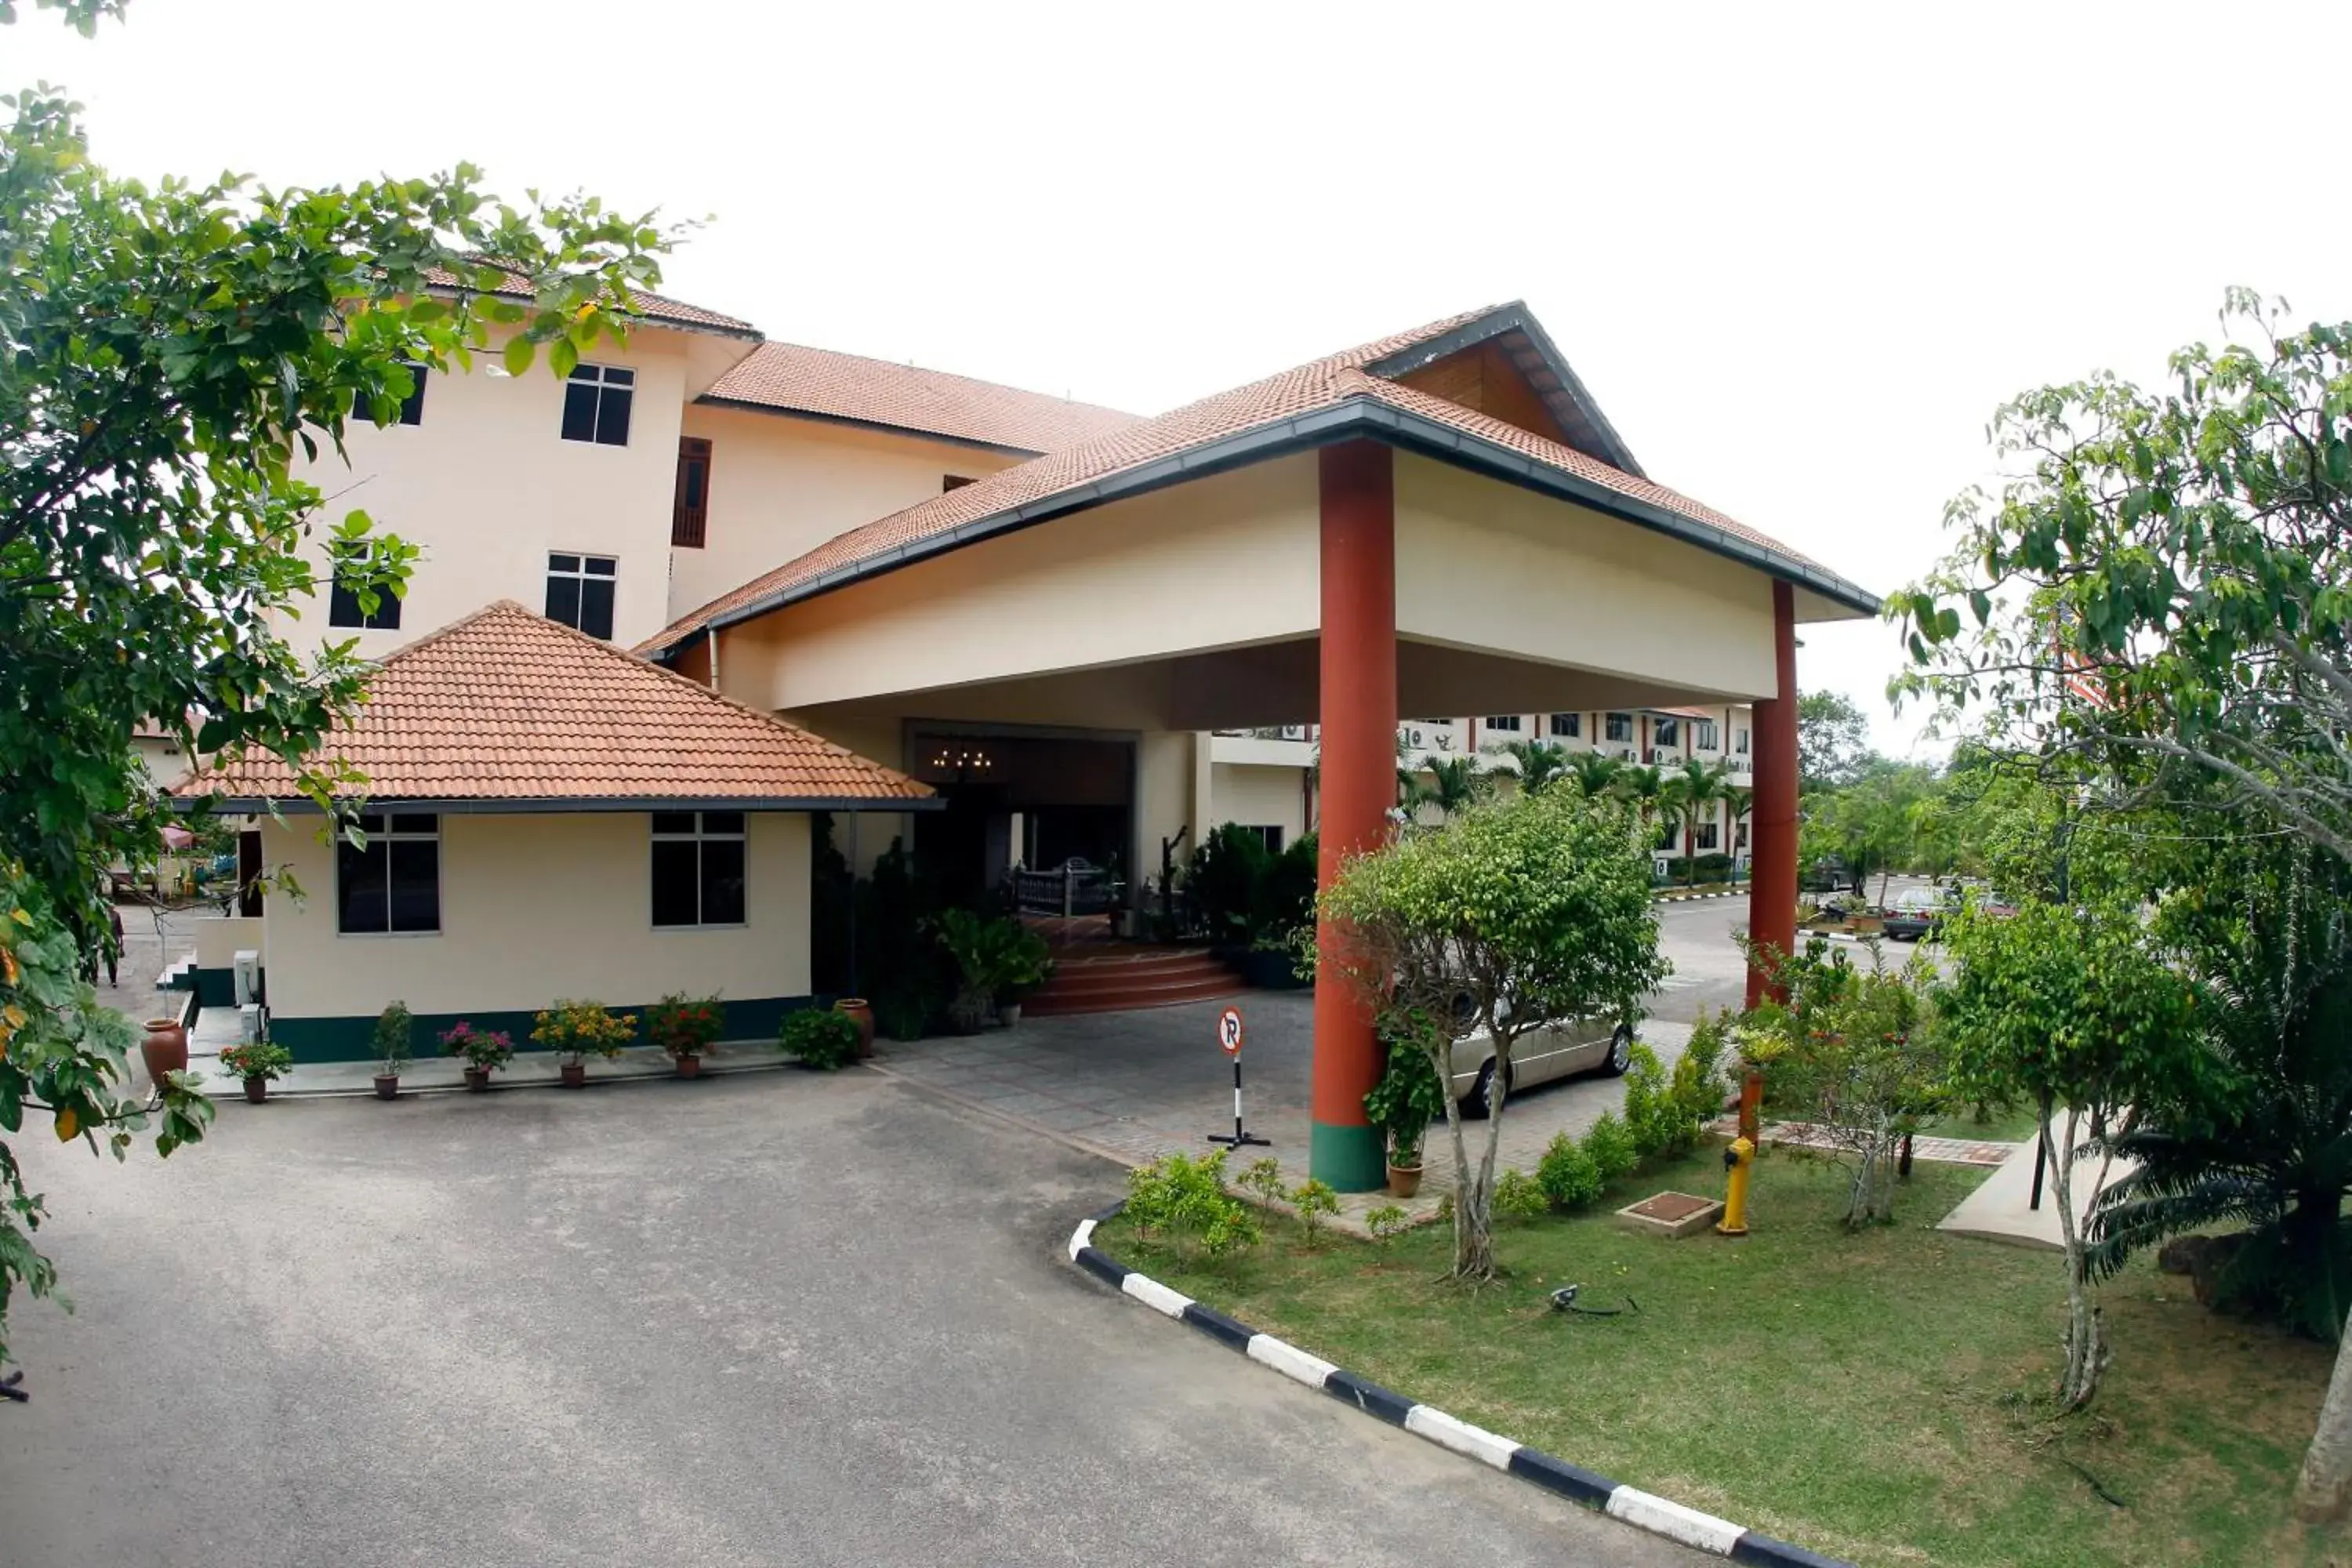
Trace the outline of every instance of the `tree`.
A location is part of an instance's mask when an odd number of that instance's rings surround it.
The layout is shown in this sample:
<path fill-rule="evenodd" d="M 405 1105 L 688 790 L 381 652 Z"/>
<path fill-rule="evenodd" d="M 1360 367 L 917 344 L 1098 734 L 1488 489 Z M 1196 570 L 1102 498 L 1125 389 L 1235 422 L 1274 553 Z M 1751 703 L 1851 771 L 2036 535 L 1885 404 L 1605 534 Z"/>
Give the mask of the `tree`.
<path fill-rule="evenodd" d="M 0 1132 L 19 1132 L 27 1110 L 45 1112 L 57 1134 L 123 1152 L 143 1131 L 165 1152 L 201 1135 L 208 1106 L 182 1081 L 148 1104 L 127 1098 L 126 1029 L 59 961 L 108 941 L 108 865 L 152 858 L 165 817 L 130 747 L 133 726 L 147 720 L 173 731 L 187 753 L 260 749 L 297 761 L 362 697 L 365 671 L 344 642 L 305 664 L 273 629 L 319 588 L 299 550 L 306 535 L 323 530 L 366 606 L 400 588 L 413 548 L 373 532 L 363 511 L 327 521 L 320 489 L 296 477 L 291 454 L 337 450 L 352 418 L 391 422 L 414 383 L 410 363 L 442 369 L 495 346 L 517 374 L 544 350 L 557 374 L 627 321 L 632 289 L 654 282 L 665 232 L 580 197 L 517 211 L 487 199 L 473 171 L 317 190 L 270 191 L 239 179 L 149 187 L 111 178 L 90 161 L 75 107 L 46 87 L 0 100 Z M 16 1287 L 47 1295 L 55 1276 L 30 1241 L 43 1209 L 0 1143 L 0 1310 Z M 362 781 L 314 765 L 304 775 L 313 799 Z M 62 8 L 85 33 L 120 5 L 78 0 Z"/>
<path fill-rule="evenodd" d="M 1543 740 L 1505 742 L 1491 748 L 1493 752 L 1509 757 L 1521 788 L 1530 793 L 1541 790 L 1569 771 L 1569 754 L 1565 748 Z"/>
<path fill-rule="evenodd" d="M 2084 898 L 2071 905 L 2029 900 L 2009 920 L 1967 910 L 1948 924 L 1946 939 L 1958 968 L 1936 1000 L 1948 1033 L 1954 1091 L 1963 1100 L 1996 1100 L 2021 1091 L 2035 1104 L 2043 1128 L 2063 1109 L 2063 1133 L 2055 1134 L 2055 1203 L 2067 1279 L 2069 1316 L 2057 1400 L 2062 1412 L 2080 1409 L 2093 1398 L 2108 1357 L 2090 1289 L 2093 1276 L 2072 1177 L 2078 1153 L 2117 1131 L 2124 1108 L 2187 1095 L 2202 1059 L 2192 1025 L 2191 984 L 2157 951 L 2129 904 Z"/>
<path fill-rule="evenodd" d="M 1696 827 L 1709 817 L 1728 787 L 1728 766 L 1719 759 L 1710 763 L 1696 758 L 1685 758 L 1679 766 L 1667 773 L 1661 784 L 1661 813 L 1683 839 L 1687 885 L 1696 885 Z"/>
<path fill-rule="evenodd" d="M 1740 826 L 1753 809 L 1754 793 L 1751 788 L 1726 783 L 1721 795 L 1727 808 L 1726 815 L 1729 823 L 1729 842 L 1726 847 L 1730 858 L 1732 879 L 1736 886 L 1738 876 L 1738 848 Z"/>
<path fill-rule="evenodd" d="M 2011 751 L 2077 755 L 2118 786 L 2152 797 L 2220 789 L 2215 832 L 2291 827 L 2339 860 L 2352 861 L 2352 764 L 2340 741 L 2352 723 L 2352 321 L 2288 328 L 2285 307 L 2237 289 L 2224 298 L 2222 327 L 2252 341 L 2177 350 L 2164 390 L 2148 392 L 2110 374 L 2025 394 L 1998 411 L 1992 429 L 2003 456 L 2026 458 L 2030 469 L 1995 499 L 1972 490 L 1946 509 L 1956 547 L 1941 569 L 1889 601 L 1906 630 L 1915 664 L 1890 689 L 1935 700 L 1948 716 L 1976 709 L 1990 740 Z M 2352 1338 L 2347 1336 L 2295 1497 L 2305 1518 L 2340 1518 L 2352 1504 Z"/>
<path fill-rule="evenodd" d="M 1916 764 L 1897 763 L 1874 758 L 1861 777 L 1840 789 L 1805 798 L 1801 833 L 1804 858 L 1811 861 L 1833 855 L 1843 865 L 1856 894 L 1865 894 L 1870 875 L 1879 875 L 1883 900 L 1886 875 L 1914 858 L 1916 808 L 1935 784 L 1932 771 Z"/>
<path fill-rule="evenodd" d="M 1445 1095 L 1454 1168 L 1455 1278 L 1481 1281 L 1495 1274 L 1491 1233 L 1497 1152 L 1515 1043 L 1550 1022 L 1582 1016 L 1622 1016 L 1630 1025 L 1642 997 L 1665 975 L 1650 896 L 1646 834 L 1627 806 L 1565 784 L 1478 805 L 1438 827 L 1408 828 L 1378 851 L 1350 859 L 1318 900 L 1318 913 L 1335 933 L 1333 963 L 1391 1042 L 1411 1042 L 1429 1054 L 1442 1083 L 1454 1082 L 1455 1043 L 1483 1031 L 1492 1037 L 1496 1066 L 1485 1148 L 1474 1173 L 1468 1156 L 1460 1106 Z"/>
<path fill-rule="evenodd" d="M 1421 804 L 1434 806 L 1442 817 L 1452 818 L 1495 794 L 1494 775 L 1480 769 L 1475 757 L 1429 758 L 1426 768 L 1432 781 L 1422 792 Z"/>
<path fill-rule="evenodd" d="M 1595 751 L 1570 752 L 1567 760 L 1568 772 L 1573 775 L 1583 794 L 1590 797 L 1597 798 L 1613 792 L 1625 765 L 1622 759 Z"/>
<path fill-rule="evenodd" d="M 1842 693 L 1827 690 L 1800 693 L 1798 713 L 1800 795 L 1841 788 L 1860 778 L 1875 756 L 1868 743 L 1869 721 L 1860 707 Z"/>

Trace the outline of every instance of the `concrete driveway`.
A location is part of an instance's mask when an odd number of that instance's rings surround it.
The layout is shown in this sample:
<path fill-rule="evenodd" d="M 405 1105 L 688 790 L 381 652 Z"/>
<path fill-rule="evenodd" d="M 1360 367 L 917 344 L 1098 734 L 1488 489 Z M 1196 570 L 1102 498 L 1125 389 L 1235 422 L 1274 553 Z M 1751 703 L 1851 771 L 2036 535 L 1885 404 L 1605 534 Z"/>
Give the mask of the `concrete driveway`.
<path fill-rule="evenodd" d="M 124 1168 L 41 1139 L 17 1142 L 55 1216 L 42 1231 L 80 1311 L 17 1302 L 13 1328 L 33 1403 L 0 1405 L 0 1559 L 14 1568 L 669 1565 L 1027 1563 L 1696 1563 L 1699 1559 L 1356 1415 L 1101 1289 L 1058 1259 L 1073 1218 L 1116 1195 L 1120 1171 L 1066 1146 L 856 1070 L 484 1096 L 224 1105 L 214 1137 L 165 1163 L 142 1152 Z"/>

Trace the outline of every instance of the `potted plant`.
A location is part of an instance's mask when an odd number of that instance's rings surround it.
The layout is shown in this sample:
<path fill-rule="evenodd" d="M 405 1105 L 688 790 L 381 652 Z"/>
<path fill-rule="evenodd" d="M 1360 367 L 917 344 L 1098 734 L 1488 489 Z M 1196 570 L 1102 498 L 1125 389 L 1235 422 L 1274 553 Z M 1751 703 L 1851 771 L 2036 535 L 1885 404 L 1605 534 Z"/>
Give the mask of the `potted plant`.
<path fill-rule="evenodd" d="M 786 1016 L 780 1031 L 779 1047 L 787 1055 L 797 1059 L 803 1067 L 824 1070 L 836 1069 L 853 1058 L 857 1051 L 858 1032 L 856 1021 L 842 1013 L 811 1007 L 795 1010 Z"/>
<path fill-rule="evenodd" d="M 678 1077 L 698 1077 L 701 1058 L 719 1037 L 724 1023 L 723 1003 L 718 994 L 696 998 L 675 993 L 665 995 L 645 1013 L 646 1037 L 674 1058 Z"/>
<path fill-rule="evenodd" d="M 514 1053 L 510 1038 L 504 1031 L 479 1031 L 462 1019 L 437 1037 L 446 1054 L 464 1059 L 463 1076 L 467 1090 L 478 1092 L 488 1090 L 490 1072 L 508 1064 Z"/>
<path fill-rule="evenodd" d="M 934 922 L 938 939 L 959 970 L 958 990 L 948 1009 L 951 1025 L 959 1033 L 978 1033 L 1003 999 L 1041 984 L 1052 971 L 1050 950 L 1043 938 L 1013 917 L 988 919 L 969 910 L 949 910 Z"/>
<path fill-rule="evenodd" d="M 249 1102 L 259 1104 L 267 1100 L 268 1082 L 284 1075 L 292 1066 L 291 1052 L 285 1047 L 267 1042 L 230 1046 L 220 1052 L 221 1064 L 226 1070 L 242 1079 L 246 1097 Z"/>
<path fill-rule="evenodd" d="M 373 1081 L 376 1097 L 390 1100 L 397 1096 L 400 1070 L 412 1058 L 413 1016 L 403 1001 L 394 1000 L 382 1011 L 374 1027 L 373 1050 L 381 1068 Z"/>
<path fill-rule="evenodd" d="M 1387 1190 L 1393 1197 L 1409 1198 L 1416 1194 L 1423 1174 L 1423 1148 L 1429 1125 L 1445 1115 L 1444 1092 L 1433 1057 L 1419 1043 L 1391 1039 L 1383 1075 L 1363 1099 L 1368 1119 L 1383 1131 L 1387 1152 L 1386 1165 Z"/>
<path fill-rule="evenodd" d="M 849 1017 L 857 1025 L 859 1032 L 858 1058 L 865 1059 L 872 1057 L 872 1046 L 877 1028 L 877 1015 L 871 1003 L 864 997 L 841 997 L 835 1002 L 834 1010 Z"/>
<path fill-rule="evenodd" d="M 558 1053 L 562 1084 L 568 1089 L 585 1086 L 584 1058 L 592 1054 L 610 1059 L 617 1056 L 635 1036 L 637 1021 L 636 1015 L 614 1015 L 600 1002 L 591 999 L 559 999 L 535 1016 L 532 1040 Z"/>

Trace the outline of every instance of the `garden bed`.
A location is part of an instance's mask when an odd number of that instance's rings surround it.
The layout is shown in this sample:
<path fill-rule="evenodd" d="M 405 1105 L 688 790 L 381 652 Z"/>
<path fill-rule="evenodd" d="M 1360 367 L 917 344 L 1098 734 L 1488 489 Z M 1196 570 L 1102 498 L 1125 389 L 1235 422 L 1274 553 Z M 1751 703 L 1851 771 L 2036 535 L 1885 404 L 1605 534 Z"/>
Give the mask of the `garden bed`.
<path fill-rule="evenodd" d="M 2179 1280 L 2139 1260 L 2103 1291 L 2116 1360 L 2090 1417 L 2049 1428 L 2034 1404 L 2054 1381 L 2065 1294 L 2057 1259 L 1948 1237 L 1929 1227 L 1982 1178 L 1981 1171 L 1923 1165 L 1897 1194 L 1898 1225 L 1849 1237 L 1835 1224 L 1845 1179 L 1826 1163 L 1776 1154 L 1758 1167 L 1748 1238 L 1663 1241 L 1622 1231 L 1602 1205 L 1576 1217 L 1505 1223 L 1496 1242 L 1511 1279 L 1477 1293 L 1436 1283 L 1449 1255 L 1444 1228 L 1429 1226 L 1380 1247 L 1333 1237 L 1309 1248 L 1281 1221 L 1256 1251 L 1217 1263 L 1141 1241 L 1122 1223 L 1104 1226 L 1096 1245 L 1167 1284 L 1397 1391 L 1601 1473 L 1864 1565 L 2318 1564 L 2330 1561 L 2323 1536 L 2285 1523 L 2286 1500 L 2332 1364 L 2332 1349 L 2205 1313 Z M 1720 1157 L 1711 1148 L 1620 1184 L 1617 1205 L 1664 1187 L 1720 1192 Z M 1589 1306 L 1640 1305 L 1615 1319 L 1568 1318 L 1549 1310 L 1548 1292 L 1573 1280 Z M 2076 1464 L 2125 1504 L 2104 1502 Z"/>

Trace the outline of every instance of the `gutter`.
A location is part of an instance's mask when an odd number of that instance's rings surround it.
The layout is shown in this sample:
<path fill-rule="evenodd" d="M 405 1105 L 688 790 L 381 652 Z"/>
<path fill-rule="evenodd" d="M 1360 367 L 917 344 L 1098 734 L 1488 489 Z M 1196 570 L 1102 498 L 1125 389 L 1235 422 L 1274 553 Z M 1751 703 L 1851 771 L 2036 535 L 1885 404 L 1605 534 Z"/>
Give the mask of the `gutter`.
<path fill-rule="evenodd" d="M 943 810 L 948 802 L 935 794 L 918 797 L 735 796 L 639 796 L 510 798 L 352 797 L 355 809 L 395 815 L 411 812 L 457 816 L 694 811 L 879 813 L 894 814 Z M 177 800 L 174 804 L 183 812 L 247 815 L 324 816 L 320 807 L 308 797 L 224 796 Z"/>
<path fill-rule="evenodd" d="M 1797 584 L 1863 615 L 1876 616 L 1883 610 L 1878 597 L 1822 568 L 1784 557 L 1742 536 L 1549 467 L 1509 448 L 1359 394 L 1330 406 L 1272 423 L 1128 468 L 887 550 L 774 592 L 707 619 L 697 631 L 716 631 L 761 616 L 779 608 L 990 537 L 1222 471 L 1357 438 L 1371 438 L 1553 497 L 1678 540 Z M 666 664 L 694 633 L 690 631 L 646 657 Z"/>
<path fill-rule="evenodd" d="M 694 399 L 695 405 L 856 428 L 1024 459 L 1047 455 L 1038 450 L 950 434 L 926 428 L 707 393 Z"/>

